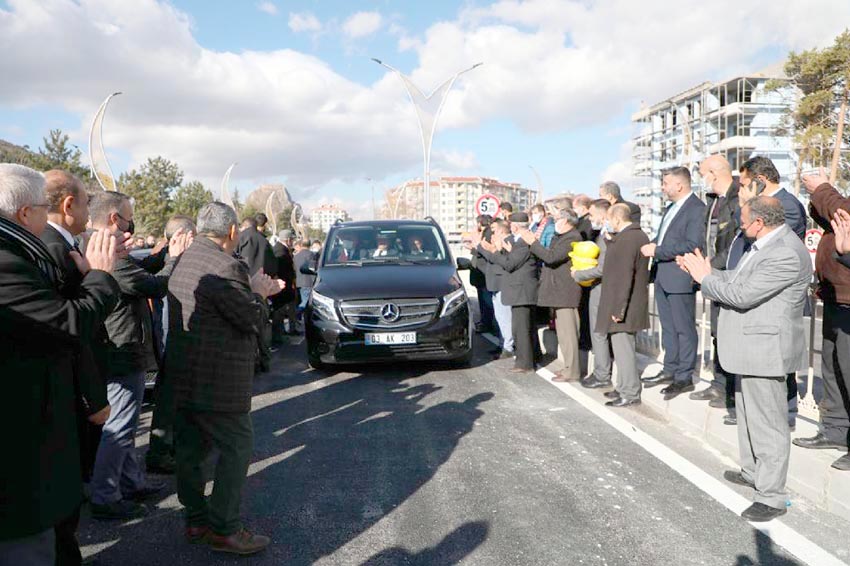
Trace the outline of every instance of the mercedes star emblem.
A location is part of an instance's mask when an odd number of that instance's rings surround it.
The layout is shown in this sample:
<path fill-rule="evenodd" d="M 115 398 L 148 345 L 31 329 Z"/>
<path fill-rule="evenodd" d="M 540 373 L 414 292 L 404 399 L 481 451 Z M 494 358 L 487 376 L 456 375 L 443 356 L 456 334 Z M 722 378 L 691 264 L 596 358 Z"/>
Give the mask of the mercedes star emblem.
<path fill-rule="evenodd" d="M 381 309 L 381 316 L 385 322 L 394 322 L 398 320 L 400 316 L 400 311 L 399 307 L 395 304 L 391 303 L 384 304 Z"/>

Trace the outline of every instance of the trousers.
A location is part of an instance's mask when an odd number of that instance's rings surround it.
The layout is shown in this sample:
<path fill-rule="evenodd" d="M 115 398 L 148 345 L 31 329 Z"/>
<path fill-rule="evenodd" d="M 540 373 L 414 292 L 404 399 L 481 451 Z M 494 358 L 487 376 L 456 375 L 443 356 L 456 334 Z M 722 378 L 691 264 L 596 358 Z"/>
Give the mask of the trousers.
<path fill-rule="evenodd" d="M 103 427 L 100 445 L 97 452 L 91 484 L 91 503 L 102 505 L 115 502 L 145 486 L 145 478 L 135 450 L 135 438 L 138 426 L 140 410 L 144 394 L 144 371 L 139 370 L 131 373 L 110 378 L 107 384 L 107 397 L 112 412 Z"/>
<path fill-rule="evenodd" d="M 501 292 L 497 292 L 494 296 L 493 304 L 495 317 L 498 325 L 502 340 L 502 349 L 509 352 L 514 352 L 514 341 L 512 329 L 512 311 L 511 307 L 502 303 L 502 296 Z"/>
<path fill-rule="evenodd" d="M 695 319 L 696 297 L 695 293 L 667 293 L 656 284 L 655 289 L 655 297 L 662 330 L 662 344 L 664 349 L 663 372 L 674 377 L 676 383 L 692 383 L 697 360 L 698 337 L 696 329 Z"/>
<path fill-rule="evenodd" d="M 787 493 L 785 489 L 790 453 L 790 430 L 788 424 L 785 376 L 769 377 L 744 376 L 736 381 L 736 404 L 739 450 L 743 476 L 755 484 L 754 501 L 776 508 L 782 508 L 786 505 Z"/>
<path fill-rule="evenodd" d="M 556 329 L 558 344 L 564 363 L 564 367 L 563 372 L 565 377 L 577 380 L 580 376 L 579 328 L 580 318 L 579 309 L 575 308 L 556 308 Z"/>
<path fill-rule="evenodd" d="M 186 527 L 209 526 L 217 535 L 228 536 L 237 532 L 242 528 L 239 514 L 242 488 L 246 478 L 253 448 L 253 430 L 250 413 L 230 413 L 211 411 L 200 411 L 178 408 L 175 420 L 176 469 L 178 500 L 185 506 Z M 219 452 L 214 474 L 212 495 L 207 499 L 204 494 L 205 480 L 201 465 L 213 447 Z"/>
<path fill-rule="evenodd" d="M 628 400 L 640 399 L 641 389 L 640 375 L 637 367 L 636 348 L 636 337 L 634 333 L 622 332 L 609 334 L 614 354 L 614 360 L 617 366 L 618 376 L 616 389 L 622 398 Z"/>
<path fill-rule="evenodd" d="M 611 346 L 608 333 L 596 333 L 596 325 L 602 288 L 601 285 L 596 285 L 590 290 L 588 306 L 590 340 L 594 360 L 593 375 L 600 381 L 610 381 L 612 374 L 612 367 Z"/>
<path fill-rule="evenodd" d="M 824 395 L 819 404 L 820 414 L 820 431 L 832 441 L 847 445 L 849 440 L 848 435 L 850 431 L 850 306 L 828 302 L 824 302 L 824 307 L 822 333 L 823 337 L 822 348 L 822 372 Z"/>

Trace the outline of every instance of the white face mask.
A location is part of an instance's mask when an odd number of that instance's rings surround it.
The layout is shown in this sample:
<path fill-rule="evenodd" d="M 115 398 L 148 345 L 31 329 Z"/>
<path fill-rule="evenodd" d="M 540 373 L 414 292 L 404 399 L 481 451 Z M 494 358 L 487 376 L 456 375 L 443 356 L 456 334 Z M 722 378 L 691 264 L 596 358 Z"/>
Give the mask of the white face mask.
<path fill-rule="evenodd" d="M 543 215 L 539 213 L 535 213 L 533 214 L 532 215 L 532 219 L 534 223 L 538 223 L 539 224 L 543 218 Z"/>
<path fill-rule="evenodd" d="M 310 248 L 310 251 L 314 253 L 317 253 L 321 251 L 321 247 L 317 246 L 315 246 Z"/>

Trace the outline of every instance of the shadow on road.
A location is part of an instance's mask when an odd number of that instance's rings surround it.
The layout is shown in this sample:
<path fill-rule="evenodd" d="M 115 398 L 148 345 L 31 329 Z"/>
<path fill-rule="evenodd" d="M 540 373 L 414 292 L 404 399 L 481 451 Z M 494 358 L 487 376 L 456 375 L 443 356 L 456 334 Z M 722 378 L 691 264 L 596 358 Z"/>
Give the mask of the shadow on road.
<path fill-rule="evenodd" d="M 314 372 L 301 372 L 295 363 L 285 375 L 269 375 L 256 379 L 255 393 L 281 396 L 253 412 L 255 454 L 243 493 L 242 514 L 249 528 L 272 537 L 273 545 L 262 554 L 251 559 L 251 564 L 309 564 L 335 553 L 399 507 L 434 476 L 483 412 L 480 406 L 494 396 L 489 391 L 461 400 L 452 400 L 427 378 L 428 366 L 407 370 L 394 367 L 370 368 L 368 373 L 322 384 L 322 388 L 300 387 L 323 376 Z M 104 545 L 95 556 L 105 564 L 190 564 L 231 563 L 231 558 L 212 554 L 208 548 L 189 546 L 182 538 L 182 514 L 172 509 L 157 509 L 151 516 L 133 523 L 105 525 L 87 522 L 80 531 L 83 545 Z M 486 540 L 488 524 L 474 522 L 463 525 L 435 546 L 413 555 L 399 546 L 375 553 L 366 564 L 454 564 Z M 159 501 L 174 496 L 173 481 Z M 214 461 L 205 466 L 211 478 Z"/>
<path fill-rule="evenodd" d="M 800 562 L 790 559 L 775 552 L 775 546 L 773 542 L 767 535 L 760 531 L 754 530 L 755 543 L 757 556 L 755 560 L 748 556 L 744 555 L 738 555 L 734 566 L 801 566 Z"/>
<path fill-rule="evenodd" d="M 464 524 L 448 535 L 437 545 L 423 550 L 417 553 L 412 553 L 404 548 L 396 547 L 387 549 L 375 555 L 360 566 L 394 566 L 402 564 L 408 566 L 431 566 L 436 565 L 451 566 L 459 563 L 482 543 L 486 540 L 489 529 L 487 522 L 479 521 Z"/>

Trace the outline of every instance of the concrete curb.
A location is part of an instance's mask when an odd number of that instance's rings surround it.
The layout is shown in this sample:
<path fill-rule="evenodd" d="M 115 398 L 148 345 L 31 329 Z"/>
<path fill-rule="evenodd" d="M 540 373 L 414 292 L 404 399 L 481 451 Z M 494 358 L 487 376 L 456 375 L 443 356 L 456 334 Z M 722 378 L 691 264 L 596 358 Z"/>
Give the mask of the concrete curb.
<path fill-rule="evenodd" d="M 836 450 L 808 450 L 792 445 L 787 487 L 820 508 L 850 521 L 850 472 L 842 472 L 831 467 L 831 463 L 844 454 Z M 662 385 L 650 388 L 643 388 L 642 403 L 653 410 L 672 425 L 702 440 L 719 452 L 737 462 L 739 457 L 736 427 L 722 424 L 726 411 L 709 407 L 707 402 L 689 400 L 687 393 L 666 402 L 660 392 Z M 817 431 L 817 423 L 798 416 L 795 432 L 791 433 L 792 438 L 813 436 Z M 660 361 L 647 355 L 638 354 L 638 364 L 644 376 L 656 374 L 661 368 Z M 553 344 L 558 344 L 553 331 L 542 328 L 538 330 L 541 345 L 547 354 L 553 353 Z M 697 389 L 701 389 L 710 382 L 711 375 L 704 371 Z M 614 372 L 616 380 L 616 362 Z"/>

